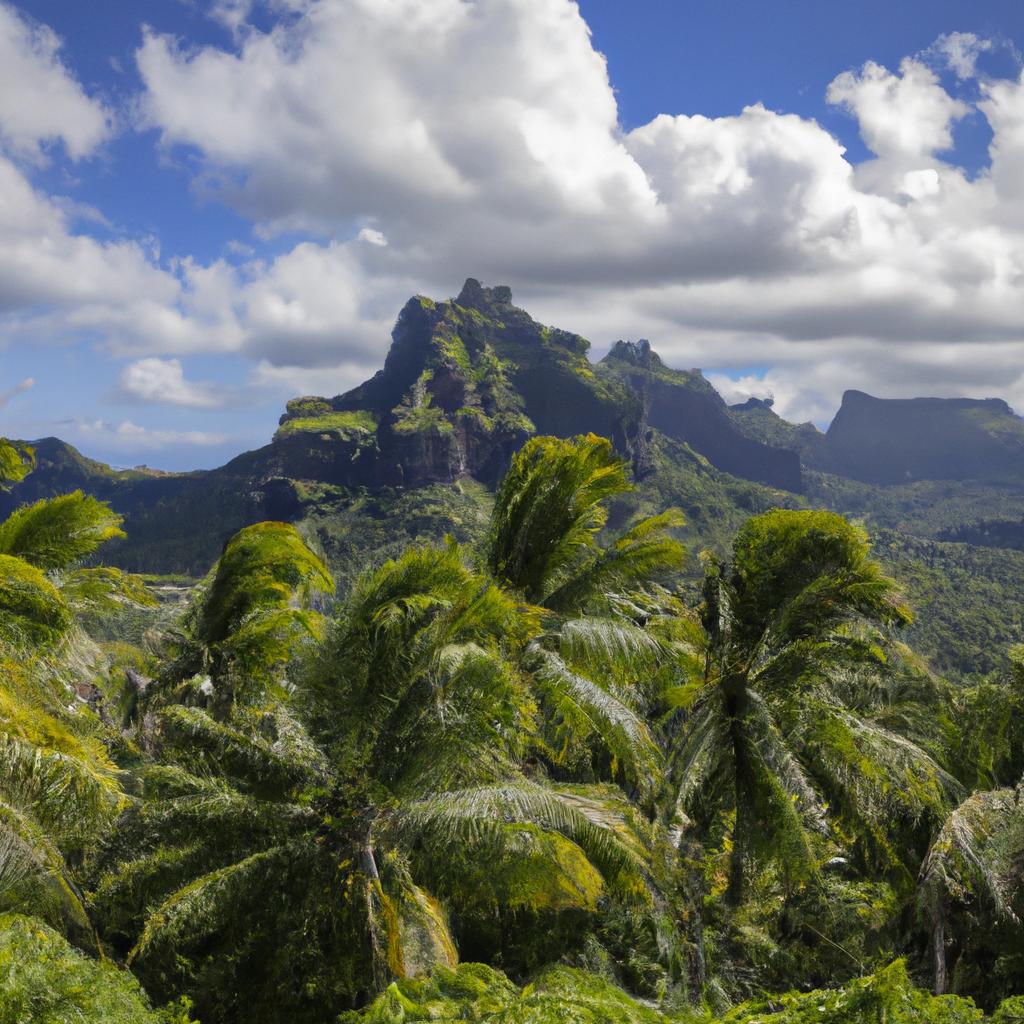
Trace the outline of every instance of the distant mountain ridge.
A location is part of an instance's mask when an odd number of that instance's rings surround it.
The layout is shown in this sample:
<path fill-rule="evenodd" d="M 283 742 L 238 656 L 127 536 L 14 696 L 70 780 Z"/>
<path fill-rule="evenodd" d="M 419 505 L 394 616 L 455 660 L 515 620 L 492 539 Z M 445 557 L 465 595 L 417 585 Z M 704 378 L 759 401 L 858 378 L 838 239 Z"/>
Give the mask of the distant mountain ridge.
<path fill-rule="evenodd" d="M 799 493 L 802 488 L 798 455 L 744 436 L 730 420 L 725 402 L 699 374 L 668 369 L 646 342 L 618 342 L 599 364 L 588 362 L 589 341 L 576 334 L 543 326 L 514 304 L 507 287 L 486 288 L 469 278 L 457 298 L 443 303 L 416 296 L 401 310 L 383 370 L 357 388 L 334 398 L 308 397 L 291 401 L 275 439 L 290 466 L 335 483 L 379 487 L 449 483 L 466 474 L 491 485 L 499 478 L 513 452 L 533 433 L 566 436 L 587 431 L 610 437 L 641 479 L 651 470 L 648 455 L 651 428 L 689 444 L 719 468 L 743 478 Z"/>
<path fill-rule="evenodd" d="M 361 515 L 371 506 L 385 518 L 398 495 L 468 484 L 493 489 L 517 447 L 536 432 L 566 436 L 587 431 L 610 437 L 632 467 L 641 501 L 677 503 L 690 512 L 692 534 L 700 544 L 715 541 L 716 530 L 757 508 L 809 502 L 855 511 L 879 503 L 859 485 L 903 486 L 926 480 L 996 480 L 1024 487 L 1024 423 L 1001 399 L 877 399 L 849 390 L 829 431 L 789 423 L 775 414 L 770 401 L 753 399 L 730 407 L 700 372 L 668 368 L 647 341 L 618 341 L 598 364 L 588 361 L 589 342 L 578 334 L 542 325 L 513 303 L 510 289 L 468 279 L 456 299 L 439 302 L 416 295 L 399 312 L 383 369 L 342 396 L 291 399 L 271 443 L 210 471 L 170 474 L 141 470 L 116 471 L 85 457 L 55 437 L 36 442 L 38 469 L 0 499 L 0 516 L 23 502 L 79 488 L 110 502 L 125 517 L 130 539 L 112 552 L 116 561 L 130 569 L 198 573 L 211 564 L 228 536 L 243 525 L 266 518 L 293 520 Z M 965 523 L 958 508 L 929 535 L 956 536 L 975 521 Z M 1003 537 L 1003 507 L 997 515 L 980 508 L 977 521 L 989 521 L 981 537 Z M 421 534 L 432 537 L 442 521 L 423 519 Z M 443 519 L 457 522 L 469 505 Z"/>

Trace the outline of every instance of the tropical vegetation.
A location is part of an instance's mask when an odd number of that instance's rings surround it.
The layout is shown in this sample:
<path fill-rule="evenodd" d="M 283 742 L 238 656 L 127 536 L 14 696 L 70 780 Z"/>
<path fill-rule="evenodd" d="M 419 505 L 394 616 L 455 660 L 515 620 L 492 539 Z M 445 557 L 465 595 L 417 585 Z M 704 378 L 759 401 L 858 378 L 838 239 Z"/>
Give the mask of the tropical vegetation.
<path fill-rule="evenodd" d="M 948 681 L 907 643 L 916 610 L 873 552 L 866 530 L 829 511 L 774 508 L 749 517 L 719 553 L 684 549 L 680 511 L 631 506 L 631 475 L 608 439 L 533 437 L 512 457 L 481 540 L 412 545 L 370 557 L 351 585 L 336 586 L 315 537 L 283 521 L 242 528 L 180 605 L 140 578 L 100 564 L 103 546 L 123 534 L 119 516 L 81 491 L 21 507 L 0 524 L 0 1021 L 205 1023 L 442 1021 L 557 1022 L 943 1022 L 1024 1020 L 1024 648 L 987 653 L 1000 668 Z M 10 482 L 32 471 L 32 452 L 0 443 L 0 473 Z"/>

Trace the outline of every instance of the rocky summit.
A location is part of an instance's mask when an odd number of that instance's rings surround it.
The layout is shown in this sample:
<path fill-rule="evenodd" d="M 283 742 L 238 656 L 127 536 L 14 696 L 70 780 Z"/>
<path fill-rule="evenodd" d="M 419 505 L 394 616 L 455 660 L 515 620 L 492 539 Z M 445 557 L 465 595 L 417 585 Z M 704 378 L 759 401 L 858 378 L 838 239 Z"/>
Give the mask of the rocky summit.
<path fill-rule="evenodd" d="M 375 551 L 400 521 L 414 541 L 453 531 L 467 537 L 515 451 L 532 435 L 606 435 L 629 465 L 637 490 L 630 509 L 673 503 L 687 514 L 687 540 L 719 548 L 729 530 L 754 509 L 811 503 L 871 517 L 881 526 L 906 526 L 900 510 L 917 498 L 889 498 L 859 489 L 866 485 L 906 486 L 923 481 L 1000 481 L 999 502 L 986 499 L 988 518 L 977 528 L 957 494 L 932 502 L 926 533 L 928 537 L 993 537 L 1020 533 L 1011 502 L 1024 481 L 1024 423 L 1000 400 L 937 399 L 881 400 L 851 390 L 826 434 L 810 423 L 792 424 L 777 415 L 770 400 L 755 399 L 730 407 L 699 371 L 669 368 L 647 340 L 617 341 L 601 361 L 590 362 L 590 342 L 577 333 L 541 324 L 516 305 L 508 286 L 487 287 L 471 277 L 453 300 L 412 297 L 399 312 L 383 367 L 366 382 L 339 396 L 304 396 L 289 401 L 271 443 L 210 472 L 113 471 L 53 437 L 36 442 L 37 469 L 0 497 L 0 516 L 21 504 L 79 488 L 111 503 L 125 517 L 129 539 L 111 548 L 110 557 L 128 569 L 200 573 L 235 530 L 262 519 L 314 520 L 336 558 L 356 557 L 358 542 Z M 380 523 L 379 532 L 365 533 L 367 523 Z"/>

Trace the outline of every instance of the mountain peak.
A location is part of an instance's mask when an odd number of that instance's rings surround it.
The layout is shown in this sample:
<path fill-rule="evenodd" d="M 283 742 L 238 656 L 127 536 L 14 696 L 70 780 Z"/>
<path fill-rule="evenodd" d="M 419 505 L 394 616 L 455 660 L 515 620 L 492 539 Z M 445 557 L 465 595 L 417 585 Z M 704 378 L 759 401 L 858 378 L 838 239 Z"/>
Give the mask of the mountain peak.
<path fill-rule="evenodd" d="M 498 285 L 491 287 L 485 287 L 476 278 L 467 278 L 455 302 L 461 307 L 474 309 L 486 313 L 496 307 L 504 307 L 511 306 L 513 300 L 511 288 L 504 285 Z"/>
<path fill-rule="evenodd" d="M 646 339 L 640 339 L 636 342 L 620 340 L 616 341 L 606 356 L 606 360 L 622 362 L 642 367 L 647 369 L 660 367 L 664 365 L 657 353 L 651 347 L 650 342 Z"/>

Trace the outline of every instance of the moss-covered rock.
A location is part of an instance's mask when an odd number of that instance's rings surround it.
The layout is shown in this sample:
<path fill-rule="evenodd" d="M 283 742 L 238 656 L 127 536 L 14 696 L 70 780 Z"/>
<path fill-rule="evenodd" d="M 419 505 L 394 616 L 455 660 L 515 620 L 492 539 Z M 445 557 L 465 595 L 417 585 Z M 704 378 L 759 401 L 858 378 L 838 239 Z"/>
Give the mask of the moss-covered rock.
<path fill-rule="evenodd" d="M 277 440 L 301 433 L 313 434 L 326 433 L 336 433 L 342 435 L 357 433 L 369 434 L 375 431 L 377 424 L 376 418 L 370 411 L 362 410 L 335 412 L 324 402 L 324 409 L 306 411 L 303 415 L 285 418 L 275 436 Z M 290 413 L 292 403 L 288 403 Z M 303 402 L 310 401 L 303 398 Z"/>

